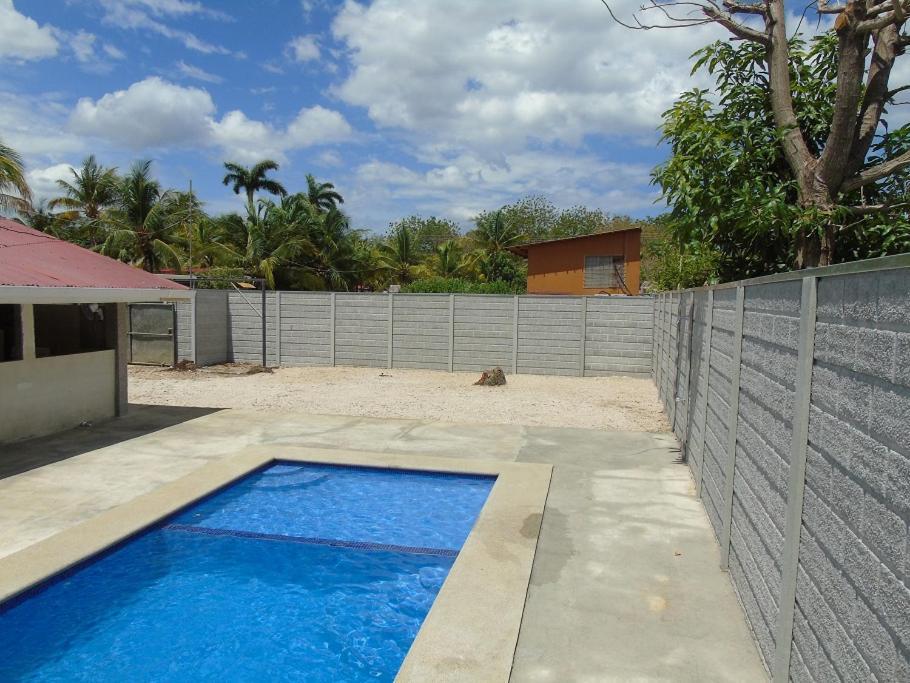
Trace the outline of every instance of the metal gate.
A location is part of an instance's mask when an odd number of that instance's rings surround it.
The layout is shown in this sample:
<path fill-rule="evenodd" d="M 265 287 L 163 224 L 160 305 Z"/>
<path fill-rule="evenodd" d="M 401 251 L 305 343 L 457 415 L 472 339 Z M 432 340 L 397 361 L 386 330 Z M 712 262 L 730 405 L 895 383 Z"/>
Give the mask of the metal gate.
<path fill-rule="evenodd" d="M 164 303 L 129 303 L 129 315 L 130 327 L 129 331 L 130 343 L 129 362 L 135 364 L 160 365 L 172 365 L 176 363 L 177 352 L 176 345 L 176 309 L 174 304 Z"/>

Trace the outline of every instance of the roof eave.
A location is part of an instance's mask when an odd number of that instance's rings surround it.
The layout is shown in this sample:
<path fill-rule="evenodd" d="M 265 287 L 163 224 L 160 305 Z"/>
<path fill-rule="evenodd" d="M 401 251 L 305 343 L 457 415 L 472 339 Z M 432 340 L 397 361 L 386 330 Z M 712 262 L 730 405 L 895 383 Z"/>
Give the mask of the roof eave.
<path fill-rule="evenodd" d="M 125 303 L 191 301 L 195 291 L 187 289 L 141 288 L 68 287 L 20 286 L 0 285 L 0 304 L 56 304 L 79 303 Z"/>

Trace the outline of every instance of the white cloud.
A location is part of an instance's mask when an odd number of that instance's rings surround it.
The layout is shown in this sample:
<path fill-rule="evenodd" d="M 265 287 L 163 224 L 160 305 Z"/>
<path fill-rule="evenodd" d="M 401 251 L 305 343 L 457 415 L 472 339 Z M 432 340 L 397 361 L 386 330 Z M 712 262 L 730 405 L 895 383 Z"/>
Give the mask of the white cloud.
<path fill-rule="evenodd" d="M 448 164 L 418 172 L 403 165 L 380 160 L 372 160 L 357 167 L 345 194 L 346 204 L 354 214 L 375 228 L 407 212 L 447 216 L 466 223 L 480 212 L 511 202 L 529 194 L 542 194 L 566 207 L 577 204 L 603 208 L 613 213 L 644 212 L 650 211 L 658 194 L 648 188 L 649 166 L 642 164 L 616 163 L 604 160 L 593 154 L 576 152 L 558 153 L 538 151 L 524 151 L 510 155 L 507 165 L 492 163 L 479 156 L 466 153 L 455 158 Z"/>
<path fill-rule="evenodd" d="M 146 30 L 170 39 L 178 40 L 189 49 L 206 54 L 231 54 L 227 48 L 204 41 L 191 32 L 171 27 L 158 19 L 163 17 L 174 16 L 179 17 L 191 14 L 201 14 L 218 18 L 227 18 L 223 13 L 208 10 L 198 3 L 191 3 L 180 0 L 99 0 L 105 11 L 103 19 L 104 23 L 125 29 Z"/>
<path fill-rule="evenodd" d="M 689 73 L 688 54 L 723 33 L 713 26 L 675 31 L 630 31 L 613 22 L 603 6 L 596 2 L 563 3 L 556 12 L 552 3 L 523 0 L 466 0 L 456 3 L 439 0 L 377 0 L 368 7 L 348 1 L 333 23 L 333 35 L 348 46 L 352 70 L 336 92 L 348 103 L 365 107 L 377 126 L 403 129 L 430 141 L 441 140 L 492 155 L 523 148 L 529 140 L 577 145 L 588 135 L 620 136 L 645 134 L 652 139 L 662 111 L 669 107 L 679 92 L 694 85 Z M 618 11 L 625 15 L 633 9 L 632 0 L 620 0 Z"/>
<path fill-rule="evenodd" d="M 115 145 L 133 150 L 176 147 L 206 148 L 218 147 L 238 161 L 247 162 L 267 157 L 282 159 L 291 150 L 348 140 L 354 132 L 340 113 L 317 105 L 302 109 L 286 128 L 277 127 L 270 123 L 251 119 L 240 110 L 227 112 L 218 120 L 214 102 L 208 92 L 201 88 L 176 85 L 157 77 L 150 77 L 131 85 L 128 89 L 109 93 L 96 100 L 86 98 L 80 99 L 70 117 L 69 126 L 73 132 L 107 141 Z"/>
<path fill-rule="evenodd" d="M 287 48 L 290 57 L 297 62 L 302 63 L 319 59 L 320 55 L 320 50 L 314 35 L 302 35 L 294 38 L 288 43 Z"/>
<path fill-rule="evenodd" d="M 85 148 L 84 142 L 80 137 L 65 130 L 65 122 L 70 109 L 58 99 L 58 95 L 54 93 L 40 93 L 32 96 L 8 92 L 0 92 L 0 129 L 3 142 L 16 150 L 25 157 L 27 164 L 57 162 L 75 152 L 82 152 Z"/>
<path fill-rule="evenodd" d="M 104 52 L 111 58 L 117 60 L 122 60 L 126 58 L 126 54 L 121 50 L 115 46 L 110 44 L 104 44 L 103 47 Z"/>
<path fill-rule="evenodd" d="M 352 134 L 352 128 L 339 112 L 318 106 L 301 109 L 296 118 L 292 121 L 287 130 L 287 142 L 291 147 L 298 148 L 321 144 L 343 141 L 349 139 Z"/>
<path fill-rule="evenodd" d="M 67 163 L 61 163 L 43 168 L 38 168 L 28 171 L 26 175 L 28 183 L 36 200 L 40 201 L 50 199 L 60 195 L 60 191 L 57 185 L 57 180 L 64 180 L 71 181 L 73 167 Z"/>
<path fill-rule="evenodd" d="M 79 99 L 70 120 L 70 128 L 77 133 L 106 139 L 133 150 L 196 142 L 209 136 L 208 118 L 216 112 L 214 102 L 205 90 L 174 85 L 157 77 L 151 77 L 131 85 L 128 89 L 106 94 L 96 101 L 86 98 Z"/>
<path fill-rule="evenodd" d="M 185 77 L 192 79 L 210 83 L 221 83 L 225 80 L 217 75 L 208 72 L 199 67 L 194 66 L 186 63 L 181 59 L 176 65 L 177 71 Z"/>
<path fill-rule="evenodd" d="M 69 44 L 74 54 L 79 62 L 87 62 L 92 61 L 96 58 L 94 47 L 96 40 L 96 35 L 82 30 L 80 30 L 69 38 Z"/>
<path fill-rule="evenodd" d="M 59 44 L 54 35 L 54 30 L 50 25 L 41 26 L 34 20 L 20 13 L 15 9 L 12 0 L 0 0 L 0 59 L 8 58 L 19 60 L 35 60 L 55 56 L 59 48 Z"/>

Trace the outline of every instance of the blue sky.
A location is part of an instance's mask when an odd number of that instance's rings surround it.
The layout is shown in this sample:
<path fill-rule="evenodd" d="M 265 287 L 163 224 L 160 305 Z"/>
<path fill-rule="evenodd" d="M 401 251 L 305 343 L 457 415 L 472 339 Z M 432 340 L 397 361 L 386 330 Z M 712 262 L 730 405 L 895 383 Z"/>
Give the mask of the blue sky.
<path fill-rule="evenodd" d="M 302 188 L 306 172 L 336 183 L 356 226 L 383 231 L 390 220 L 413 213 L 450 217 L 464 224 L 475 214 L 529 194 L 544 194 L 560 206 L 578 204 L 640 216 L 659 212 L 648 174 L 664 153 L 657 145 L 659 117 L 681 90 L 704 84 L 689 77 L 688 54 L 722 33 L 712 27 L 678 31 L 631 32 L 613 23 L 598 0 L 557 1 L 513 0 L 376 0 L 370 3 L 287 0 L 218 2 L 201 0 L 0 0 L 0 138 L 24 154 L 37 196 L 53 194 L 54 180 L 92 151 L 106 164 L 125 168 L 135 158 L 151 158 L 164 185 L 183 188 L 191 181 L 212 212 L 240 209 L 240 200 L 221 184 L 223 160 L 250 163 L 267 156 L 282 162 L 278 178 L 291 190 Z M 617 9 L 630 11 L 637 2 L 615 2 Z"/>

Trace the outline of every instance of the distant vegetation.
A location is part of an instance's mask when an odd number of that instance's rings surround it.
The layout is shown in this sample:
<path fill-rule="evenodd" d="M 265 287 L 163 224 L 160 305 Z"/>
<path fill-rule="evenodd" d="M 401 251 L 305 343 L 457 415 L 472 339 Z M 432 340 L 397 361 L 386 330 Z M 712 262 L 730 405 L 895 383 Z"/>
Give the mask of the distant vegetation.
<path fill-rule="evenodd" d="M 138 161 L 124 172 L 103 165 L 90 155 L 68 180 L 58 181 L 59 195 L 43 205 L 33 206 L 20 159 L 13 151 L 0 145 L 0 209 L 17 212 L 24 224 L 153 272 L 197 273 L 214 279 L 204 287 L 223 286 L 243 275 L 265 278 L 270 288 L 344 291 L 384 289 L 392 283 L 409 292 L 514 293 L 524 291 L 526 265 L 507 249 L 527 241 L 594 233 L 633 226 L 633 220 L 581 207 L 560 210 L 544 197 L 532 196 L 477 216 L 466 233 L 452 220 L 436 217 L 409 216 L 390 224 L 384 234 L 354 228 L 343 209 L 344 199 L 333 184 L 308 175 L 305 189 L 288 188 L 279 179 L 279 163 L 266 159 L 250 167 L 226 162 L 223 182 L 242 198 L 242 211 L 211 216 L 195 194 L 161 187 L 149 161 Z"/>

